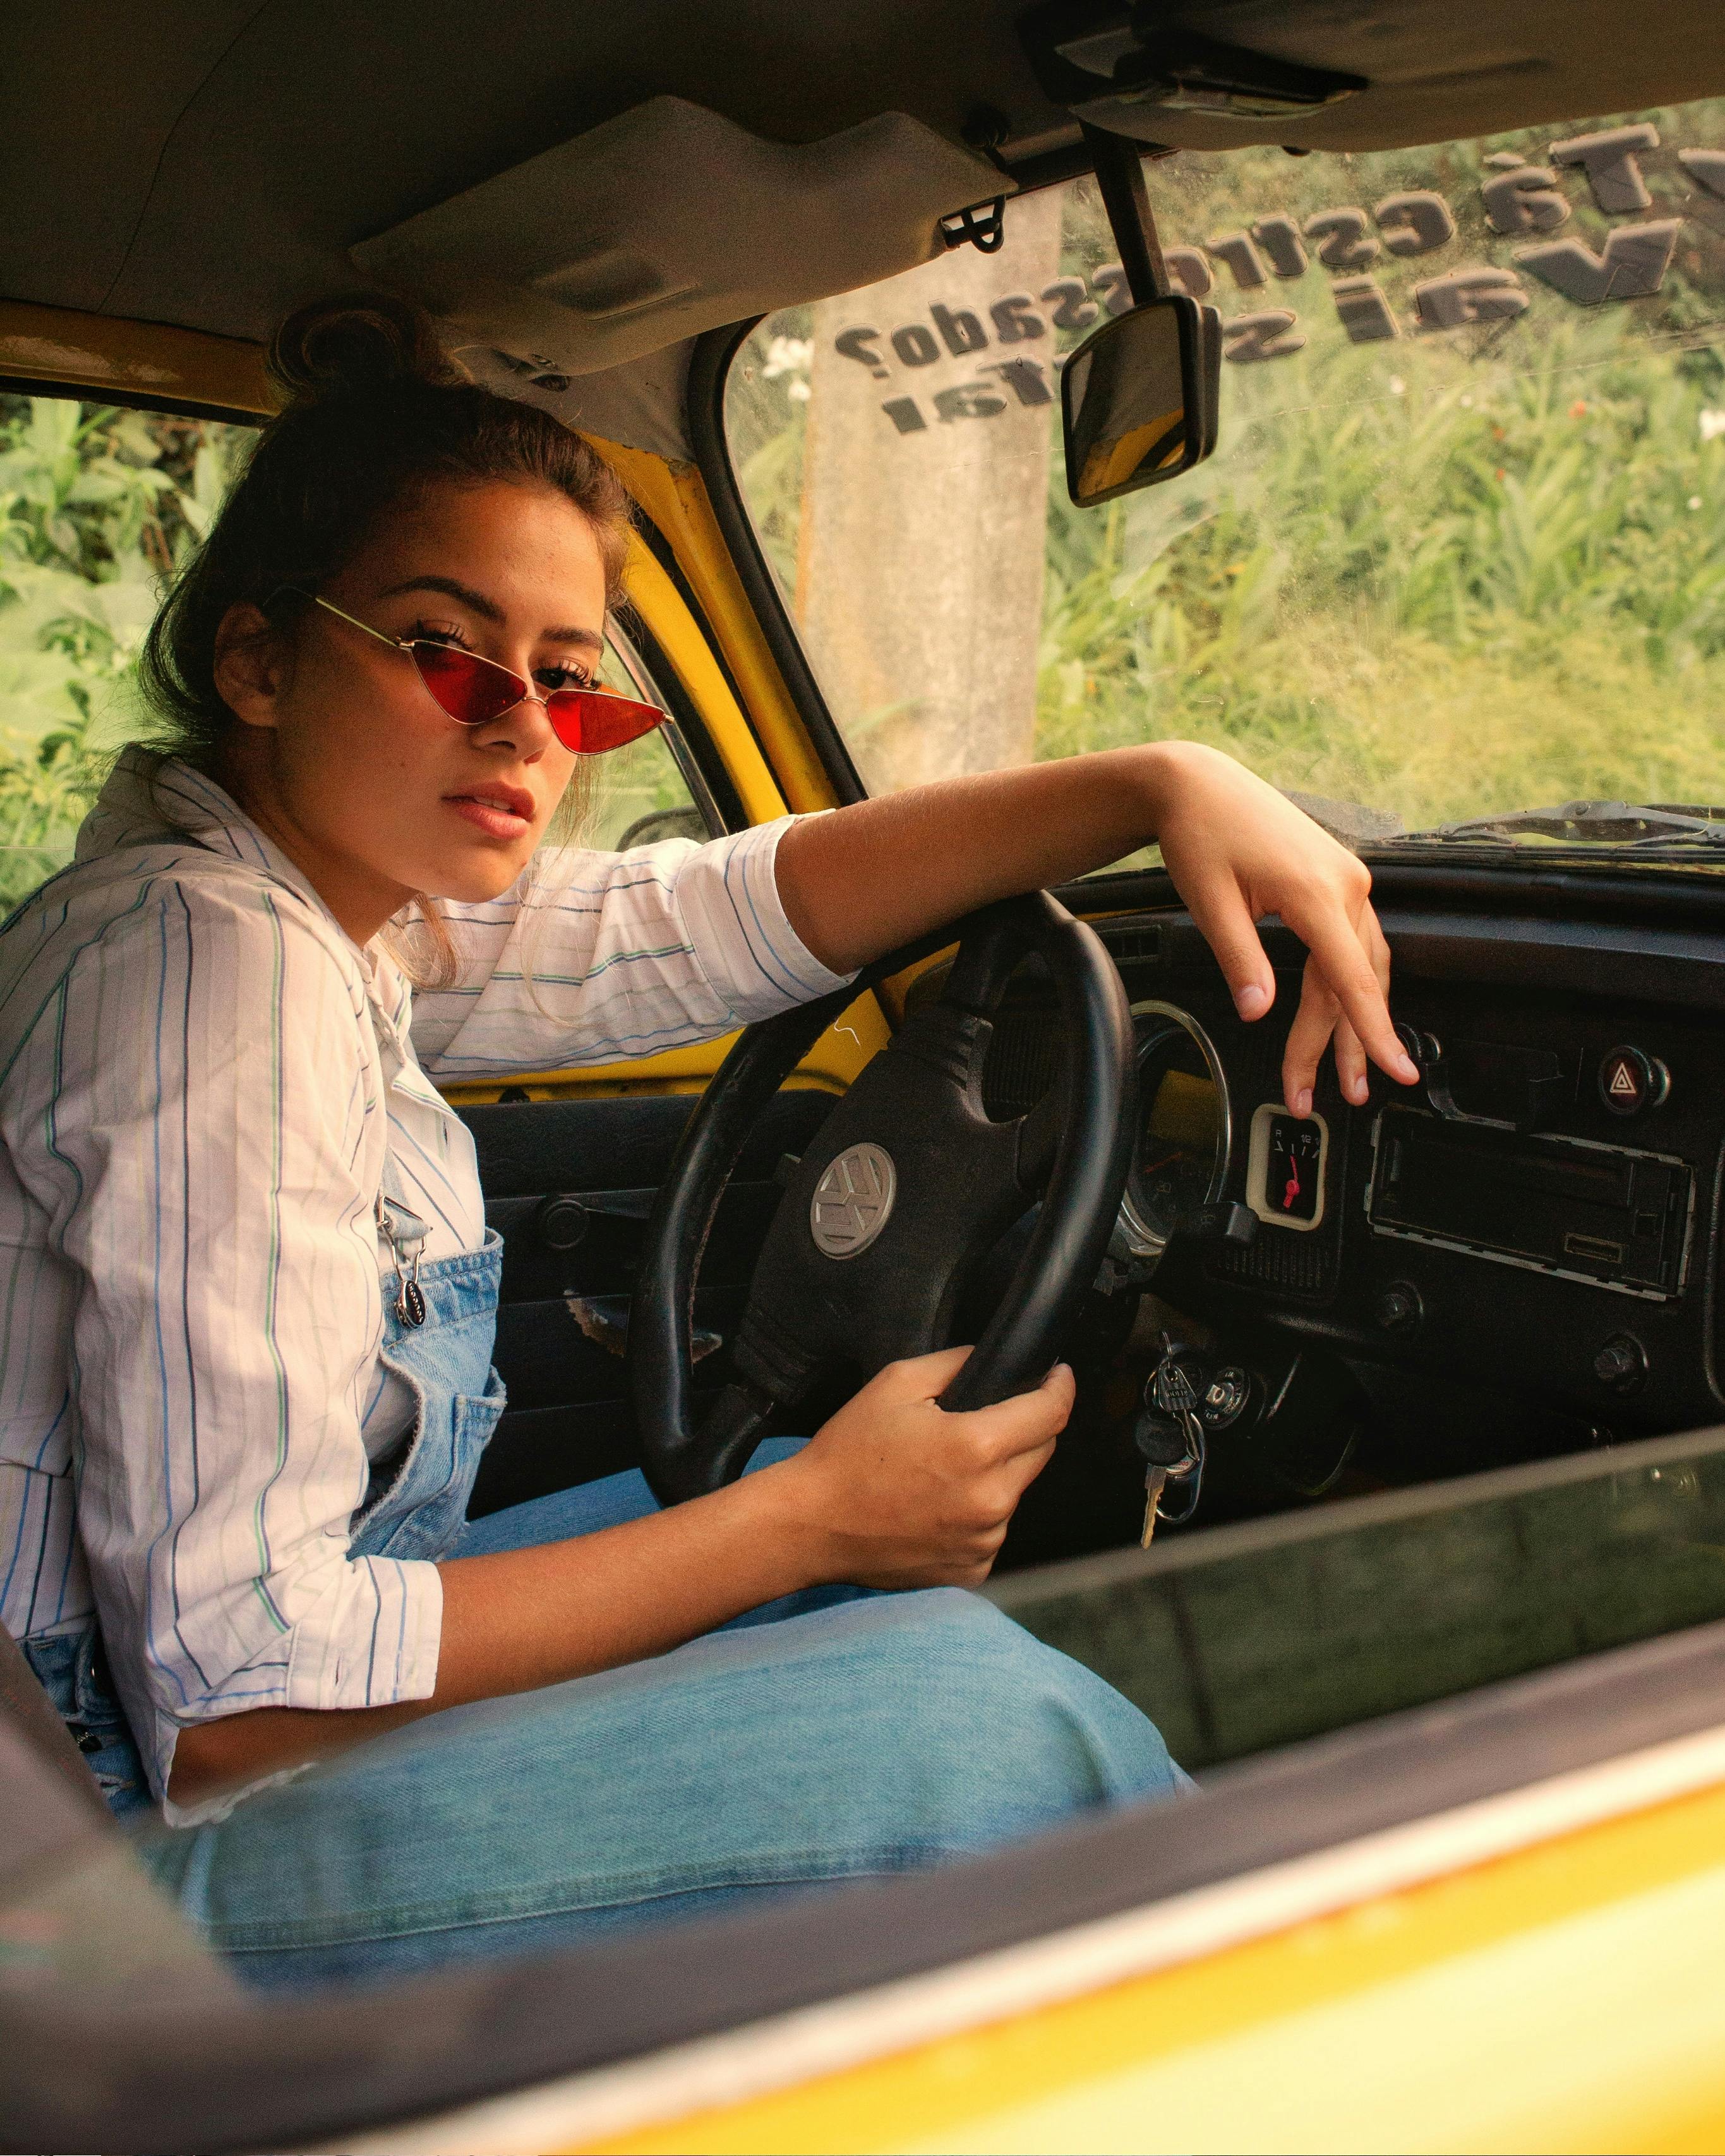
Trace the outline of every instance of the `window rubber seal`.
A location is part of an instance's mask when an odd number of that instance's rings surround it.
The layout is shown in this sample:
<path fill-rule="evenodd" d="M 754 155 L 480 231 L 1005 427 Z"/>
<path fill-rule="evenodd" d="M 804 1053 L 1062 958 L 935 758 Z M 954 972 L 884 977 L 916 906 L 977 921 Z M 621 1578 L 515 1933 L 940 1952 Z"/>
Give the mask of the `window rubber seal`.
<path fill-rule="evenodd" d="M 725 435 L 723 397 L 731 365 L 743 343 L 765 316 L 758 315 L 706 333 L 696 341 L 688 377 L 687 416 L 691 444 L 723 539 L 768 647 L 839 806 L 866 800 L 868 793 L 785 608 L 778 584 L 765 557 L 738 484 Z"/>
<path fill-rule="evenodd" d="M 618 624 L 639 655 L 649 676 L 663 698 L 680 742 L 709 796 L 720 828 L 709 834 L 716 837 L 747 829 L 748 819 L 735 784 L 691 694 L 659 641 L 637 609 L 629 608 Z M 704 641 L 710 642 L 699 615 L 693 617 Z"/>
<path fill-rule="evenodd" d="M 263 412 L 135 389 L 126 385 L 100 385 L 0 372 L 0 394 L 77 403 L 104 408 L 133 410 L 186 420 L 237 425 L 255 431 L 265 425 L 271 415 Z"/>

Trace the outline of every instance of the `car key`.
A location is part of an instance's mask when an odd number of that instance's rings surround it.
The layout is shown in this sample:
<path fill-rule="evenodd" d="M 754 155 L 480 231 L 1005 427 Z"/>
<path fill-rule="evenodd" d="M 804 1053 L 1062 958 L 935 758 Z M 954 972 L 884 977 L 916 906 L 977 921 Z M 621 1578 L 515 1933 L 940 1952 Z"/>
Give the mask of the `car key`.
<path fill-rule="evenodd" d="M 1151 1544 L 1166 1483 L 1189 1473 L 1197 1462 L 1183 1420 L 1147 1406 L 1137 1419 L 1133 1433 L 1135 1445 L 1146 1461 L 1146 1500 L 1140 1547 L 1147 1548 Z"/>

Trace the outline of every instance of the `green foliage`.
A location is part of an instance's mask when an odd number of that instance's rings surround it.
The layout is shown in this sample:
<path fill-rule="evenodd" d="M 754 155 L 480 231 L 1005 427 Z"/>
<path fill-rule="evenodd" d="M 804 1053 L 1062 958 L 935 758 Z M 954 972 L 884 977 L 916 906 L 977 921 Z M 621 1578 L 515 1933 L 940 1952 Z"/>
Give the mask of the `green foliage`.
<path fill-rule="evenodd" d="M 157 603 L 162 583 L 206 526 L 219 501 L 239 432 L 48 398 L 0 397 L 0 904 L 9 907 L 69 857 L 73 837 L 114 749 L 142 723 L 132 672 L 138 649 Z"/>
<path fill-rule="evenodd" d="M 1404 328 L 1392 341 L 1348 342 L 1322 265 L 1247 292 L 1215 269 L 1224 318 L 1271 305 L 1296 310 L 1306 349 L 1260 364 L 1224 365 L 1220 453 L 1194 473 L 1095 511 L 1070 506 L 1053 430 L 1035 719 L 1036 753 L 1047 757 L 1161 737 L 1198 738 L 1230 751 L 1284 788 L 1366 803 L 1420 829 L 1442 820 L 1584 796 L 1725 803 L 1725 258 L 1717 227 L 1675 159 L 1675 147 L 1725 145 L 1725 100 L 1651 113 L 1662 146 L 1641 160 L 1655 214 L 1685 220 L 1658 299 L 1580 310 L 1530 276 L 1522 316 L 1435 335 L 1420 331 L 1413 286 L 1436 268 L 1505 259 L 1505 243 L 1486 228 L 1478 184 L 1500 149 L 1543 162 L 1553 127 L 1467 144 L 1293 160 L 1272 149 L 1173 156 L 1148 171 L 1164 243 L 1194 247 L 1276 211 L 1294 218 L 1407 188 L 1435 188 L 1453 208 L 1458 235 L 1441 258 L 1379 256 L 1371 269 Z M 763 544 L 793 596 L 808 408 L 766 364 L 774 340 L 809 335 L 806 313 L 769 316 L 734 368 L 726 420 Z M 1115 250 L 1091 183 L 1079 182 L 1065 200 L 1062 271 L 1091 275 Z M 1567 234 L 1599 248 L 1610 226 L 1573 175 Z M 852 740 L 863 741 L 883 714 L 845 709 L 845 684 L 828 683 Z M 942 563 L 906 565 L 932 582 Z M 893 483 L 889 444 L 877 483 Z"/>
<path fill-rule="evenodd" d="M 1404 350 L 1394 394 L 1372 349 L 1283 360 L 1276 412 L 1251 414 L 1251 383 L 1236 394 L 1222 456 L 1184 480 L 1088 514 L 1056 504 L 1051 516 L 1037 716 L 1040 755 L 1158 737 L 1198 738 L 1229 749 L 1282 785 L 1392 808 L 1412 824 L 1586 793 L 1709 802 L 1725 794 L 1725 441 L 1702 439 L 1702 391 L 1668 357 L 1610 338 L 1610 325 L 1582 321 L 1553 331 L 1532 369 L 1491 365 L 1440 346 Z"/>

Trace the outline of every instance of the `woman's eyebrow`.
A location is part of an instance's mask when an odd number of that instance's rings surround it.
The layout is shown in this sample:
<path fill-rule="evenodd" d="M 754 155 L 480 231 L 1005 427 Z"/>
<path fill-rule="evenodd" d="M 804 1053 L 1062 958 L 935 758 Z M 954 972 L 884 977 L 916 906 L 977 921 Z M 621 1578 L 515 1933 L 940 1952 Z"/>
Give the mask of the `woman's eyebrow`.
<path fill-rule="evenodd" d="M 380 596 L 386 598 L 417 591 L 432 592 L 454 598 L 485 619 L 501 625 L 505 619 L 503 609 L 485 594 L 456 579 L 432 573 L 408 579 L 386 588 Z"/>
<path fill-rule="evenodd" d="M 501 625 L 505 620 L 504 610 L 484 593 L 454 578 L 432 574 L 413 578 L 386 588 L 380 597 L 388 598 L 416 591 L 433 592 L 454 599 L 485 620 Z M 603 648 L 603 635 L 589 629 L 576 626 L 556 626 L 541 632 L 545 641 L 572 644 L 597 651 Z"/>

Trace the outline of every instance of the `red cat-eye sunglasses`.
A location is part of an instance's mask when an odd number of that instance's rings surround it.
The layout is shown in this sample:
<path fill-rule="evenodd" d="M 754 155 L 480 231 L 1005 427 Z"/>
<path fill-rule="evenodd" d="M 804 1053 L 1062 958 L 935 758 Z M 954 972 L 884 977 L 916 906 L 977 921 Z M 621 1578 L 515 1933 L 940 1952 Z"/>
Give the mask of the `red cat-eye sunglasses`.
<path fill-rule="evenodd" d="M 289 590 L 411 658 L 426 689 L 448 716 L 465 727 L 488 724 L 525 701 L 539 702 L 557 740 L 576 754 L 598 754 L 637 740 L 663 723 L 667 714 L 651 704 L 630 699 L 595 685 L 558 689 L 542 694 L 509 667 L 452 644 L 430 639 L 395 639 L 370 626 L 316 594 L 286 586 Z"/>

